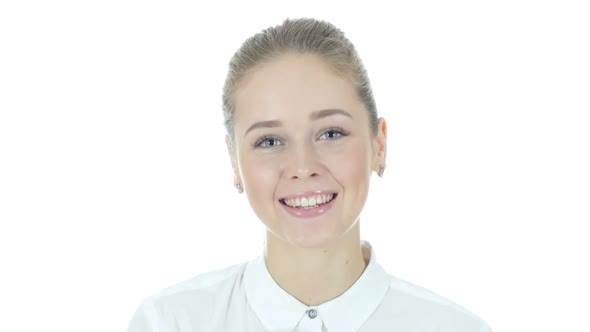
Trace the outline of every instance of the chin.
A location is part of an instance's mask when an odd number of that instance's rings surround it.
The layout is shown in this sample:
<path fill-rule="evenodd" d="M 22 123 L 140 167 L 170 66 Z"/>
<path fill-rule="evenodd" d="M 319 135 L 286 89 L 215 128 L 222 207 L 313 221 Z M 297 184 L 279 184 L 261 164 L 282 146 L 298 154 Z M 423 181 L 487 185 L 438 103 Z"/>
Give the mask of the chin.
<path fill-rule="evenodd" d="M 299 228 L 285 227 L 282 232 L 278 237 L 285 242 L 292 246 L 302 248 L 323 248 L 331 245 L 335 241 L 341 238 L 343 234 L 336 229 L 306 228 Z"/>

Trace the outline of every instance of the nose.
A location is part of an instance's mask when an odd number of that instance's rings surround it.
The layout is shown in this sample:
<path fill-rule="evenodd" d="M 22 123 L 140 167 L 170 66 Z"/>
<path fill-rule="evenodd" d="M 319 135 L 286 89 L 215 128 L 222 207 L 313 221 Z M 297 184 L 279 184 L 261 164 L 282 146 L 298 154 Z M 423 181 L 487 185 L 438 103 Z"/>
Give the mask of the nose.
<path fill-rule="evenodd" d="M 290 179 L 303 179 L 309 177 L 318 177 L 321 173 L 321 165 L 317 151 L 309 143 L 304 145 L 301 145 L 288 151 L 288 158 L 285 158 L 286 165 L 285 170 L 285 175 Z"/>

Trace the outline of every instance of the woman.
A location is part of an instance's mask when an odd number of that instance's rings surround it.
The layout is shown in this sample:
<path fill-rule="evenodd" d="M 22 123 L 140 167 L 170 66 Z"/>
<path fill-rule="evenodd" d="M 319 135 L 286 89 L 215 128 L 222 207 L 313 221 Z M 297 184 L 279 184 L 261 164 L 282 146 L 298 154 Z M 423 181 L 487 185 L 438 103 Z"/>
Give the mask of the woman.
<path fill-rule="evenodd" d="M 226 141 L 233 168 L 237 191 L 245 193 L 255 213 L 267 228 L 264 253 L 251 261 L 201 275 L 166 289 L 143 302 L 131 321 L 129 332 L 208 331 L 447 331 L 459 332 L 491 331 L 484 322 L 464 309 L 437 295 L 387 274 L 375 260 L 375 254 L 369 242 L 360 240 L 359 216 L 367 198 L 372 172 L 382 176 L 386 165 L 386 120 L 378 117 L 367 74 L 353 46 L 339 29 L 326 22 L 309 19 L 286 20 L 279 26 L 267 29 L 248 39 L 232 58 L 223 94 L 223 104 L 227 136 Z"/>

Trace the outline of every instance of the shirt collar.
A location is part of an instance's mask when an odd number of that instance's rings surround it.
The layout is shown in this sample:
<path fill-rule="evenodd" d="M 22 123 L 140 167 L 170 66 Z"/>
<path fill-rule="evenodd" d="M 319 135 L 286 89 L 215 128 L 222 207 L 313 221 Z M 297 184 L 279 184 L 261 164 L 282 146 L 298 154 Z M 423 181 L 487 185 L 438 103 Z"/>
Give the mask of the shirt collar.
<path fill-rule="evenodd" d="M 316 306 L 307 306 L 281 288 L 274 280 L 267 269 L 263 254 L 259 256 L 248 264 L 244 273 L 244 285 L 248 302 L 267 330 L 293 330 L 309 309 L 316 309 L 318 313 L 317 319 L 321 319 L 328 331 L 356 331 L 371 316 L 383 299 L 389 287 L 390 277 L 377 262 L 375 252 L 369 242 L 361 241 L 363 257 L 368 264 L 361 276 L 350 288 L 338 297 L 334 299 Z"/>

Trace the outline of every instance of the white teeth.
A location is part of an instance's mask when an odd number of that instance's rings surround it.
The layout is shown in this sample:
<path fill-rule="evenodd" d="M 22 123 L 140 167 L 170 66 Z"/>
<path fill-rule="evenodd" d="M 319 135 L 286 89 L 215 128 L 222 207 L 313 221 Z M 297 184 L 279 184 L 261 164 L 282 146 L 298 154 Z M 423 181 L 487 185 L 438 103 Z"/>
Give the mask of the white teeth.
<path fill-rule="evenodd" d="M 292 198 L 286 199 L 282 202 L 291 207 L 300 208 L 310 208 L 330 202 L 333 198 L 335 194 L 330 194 L 326 195 L 318 195 L 310 197 L 296 198 Z"/>
<path fill-rule="evenodd" d="M 304 197 L 304 198 L 301 199 L 301 206 L 303 207 L 307 207 L 309 206 L 308 201 L 308 199 Z"/>
<path fill-rule="evenodd" d="M 322 204 L 324 203 L 323 199 L 321 195 L 317 195 L 316 198 L 316 204 Z"/>
<path fill-rule="evenodd" d="M 316 204 L 316 197 L 311 197 L 309 200 L 309 206 L 315 206 Z"/>

